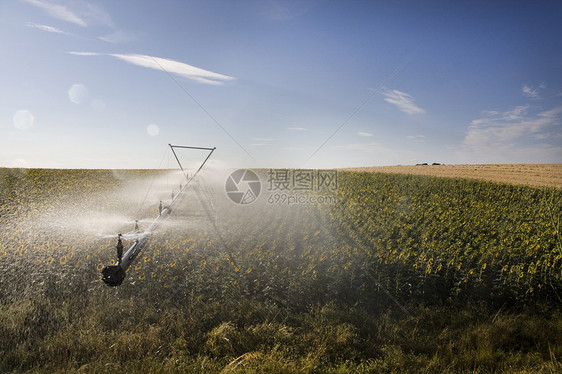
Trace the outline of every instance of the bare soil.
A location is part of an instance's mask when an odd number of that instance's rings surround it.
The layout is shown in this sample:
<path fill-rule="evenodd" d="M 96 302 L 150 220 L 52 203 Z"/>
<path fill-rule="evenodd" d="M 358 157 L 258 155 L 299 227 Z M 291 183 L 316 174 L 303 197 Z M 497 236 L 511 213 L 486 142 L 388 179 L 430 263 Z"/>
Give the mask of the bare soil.
<path fill-rule="evenodd" d="M 406 174 L 426 175 L 444 177 L 463 178 L 478 179 L 496 182 L 525 185 L 536 187 L 546 186 L 558 188 L 562 188 L 562 164 L 476 164 L 474 165 L 424 165 L 394 166 L 348 168 L 342 170 L 369 172 L 395 173 Z"/>

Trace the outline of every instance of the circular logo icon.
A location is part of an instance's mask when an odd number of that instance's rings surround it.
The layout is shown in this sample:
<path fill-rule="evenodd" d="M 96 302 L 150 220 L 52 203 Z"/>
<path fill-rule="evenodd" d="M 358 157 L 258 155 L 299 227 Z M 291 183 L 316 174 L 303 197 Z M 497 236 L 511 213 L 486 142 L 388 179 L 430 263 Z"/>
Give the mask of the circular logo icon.
<path fill-rule="evenodd" d="M 234 203 L 244 205 L 254 202 L 259 196 L 261 189 L 261 182 L 257 174 L 251 170 L 247 169 L 238 169 L 230 174 L 226 181 L 225 190 L 227 195 Z"/>

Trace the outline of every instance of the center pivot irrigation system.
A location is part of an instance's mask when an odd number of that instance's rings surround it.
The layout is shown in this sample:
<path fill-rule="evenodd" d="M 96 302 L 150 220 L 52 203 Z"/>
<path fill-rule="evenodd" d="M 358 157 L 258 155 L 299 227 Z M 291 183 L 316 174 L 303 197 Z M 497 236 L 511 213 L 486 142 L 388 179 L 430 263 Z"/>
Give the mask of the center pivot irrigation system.
<path fill-rule="evenodd" d="M 133 245 L 125 252 L 119 262 L 115 265 L 109 265 L 103 268 L 101 272 L 101 279 L 109 286 L 117 286 L 121 285 L 126 276 L 126 272 L 132 263 L 142 250 L 149 244 L 152 234 L 159 229 L 164 220 L 168 218 L 172 212 L 172 207 L 178 203 L 183 198 L 183 194 L 194 179 L 204 166 L 216 148 L 216 147 L 211 148 L 173 145 L 169 144 L 171 150 L 187 181 L 186 183 L 172 199 L 169 205 L 164 207 L 161 206 L 159 215 L 145 231 L 140 233 Z M 175 151 L 175 148 L 210 151 L 203 162 L 194 174 L 190 177 L 183 167 Z M 122 248 L 121 237 L 119 233 L 118 246 Z M 196 190 L 198 197 L 201 198 L 199 190 Z"/>

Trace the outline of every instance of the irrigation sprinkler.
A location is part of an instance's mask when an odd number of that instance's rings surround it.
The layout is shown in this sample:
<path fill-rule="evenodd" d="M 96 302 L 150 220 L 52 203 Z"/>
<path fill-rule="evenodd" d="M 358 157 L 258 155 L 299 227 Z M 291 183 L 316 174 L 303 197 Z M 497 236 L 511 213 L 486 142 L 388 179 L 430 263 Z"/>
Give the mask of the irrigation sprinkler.
<path fill-rule="evenodd" d="M 157 231 L 165 220 L 169 217 L 172 212 L 172 208 L 183 198 L 183 194 L 193 180 L 202 169 L 216 148 L 197 147 L 185 146 L 179 146 L 168 144 L 177 161 L 186 179 L 185 185 L 180 185 L 180 191 L 176 194 L 172 194 L 172 199 L 169 205 L 163 206 L 160 202 L 159 215 L 145 231 L 139 233 L 139 236 L 134 243 L 123 255 L 116 265 L 109 265 L 104 267 L 101 272 L 101 279 L 109 286 L 117 286 L 121 285 L 125 278 L 128 269 L 132 263 L 138 256 L 141 251 L 149 244 L 153 233 Z M 209 151 L 209 153 L 203 162 L 194 174 L 190 177 L 183 167 L 174 149 L 175 148 L 193 149 Z M 118 236 L 118 246 L 121 242 L 121 235 Z M 138 229 L 138 225 L 135 225 L 135 229 Z"/>

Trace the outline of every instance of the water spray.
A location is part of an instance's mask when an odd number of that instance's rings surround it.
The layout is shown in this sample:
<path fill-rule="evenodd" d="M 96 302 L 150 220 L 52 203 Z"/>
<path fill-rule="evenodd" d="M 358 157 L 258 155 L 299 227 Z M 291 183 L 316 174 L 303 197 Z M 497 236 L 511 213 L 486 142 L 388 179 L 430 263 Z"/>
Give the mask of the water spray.
<path fill-rule="evenodd" d="M 159 214 L 146 231 L 140 232 L 137 219 L 135 222 L 135 231 L 139 230 L 139 236 L 131 247 L 121 257 L 123 246 L 120 233 L 118 236 L 118 242 L 116 247 L 118 256 L 118 263 L 115 265 L 109 265 L 103 268 L 101 272 L 101 279 L 109 286 L 117 286 L 121 285 L 126 276 L 126 272 L 132 263 L 143 249 L 149 244 L 152 234 L 157 231 L 165 220 L 169 217 L 172 212 L 172 207 L 176 205 L 183 197 L 183 193 L 208 160 L 216 147 L 211 148 L 183 146 L 177 146 L 168 144 L 175 157 L 186 179 L 186 184 L 180 187 L 180 191 L 176 194 L 172 193 L 172 200 L 168 206 L 163 206 L 161 200 L 159 207 Z M 202 150 L 209 151 L 209 153 L 196 172 L 190 177 L 188 173 L 184 170 L 178 158 L 174 148 L 181 148 Z"/>

